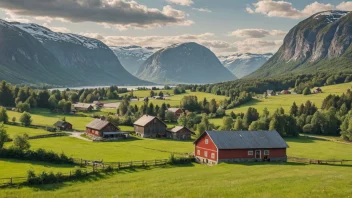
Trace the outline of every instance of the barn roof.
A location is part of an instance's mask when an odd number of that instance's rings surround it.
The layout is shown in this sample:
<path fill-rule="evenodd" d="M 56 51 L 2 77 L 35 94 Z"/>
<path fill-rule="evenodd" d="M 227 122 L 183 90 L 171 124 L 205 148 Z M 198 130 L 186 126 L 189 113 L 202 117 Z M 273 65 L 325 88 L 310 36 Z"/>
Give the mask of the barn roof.
<path fill-rule="evenodd" d="M 185 128 L 193 134 L 195 134 L 195 133 L 186 127 L 184 126 L 176 126 L 168 131 L 175 133 L 176 133 Z"/>
<path fill-rule="evenodd" d="M 94 120 L 85 126 L 88 128 L 94 129 L 96 130 L 100 130 L 102 129 L 110 123 L 111 122 L 109 122 L 106 120 L 98 119 L 96 119 Z"/>
<path fill-rule="evenodd" d="M 245 149 L 266 148 L 286 148 L 290 147 L 287 144 L 277 131 L 207 131 L 201 136 L 203 136 L 206 132 L 217 147 L 219 149 Z M 199 138 L 195 141 L 196 143 Z"/>
<path fill-rule="evenodd" d="M 134 125 L 143 126 L 144 126 L 151 122 L 152 120 L 157 119 L 161 122 L 166 126 L 166 124 L 156 117 L 148 115 L 144 115 L 136 121 L 135 120 Z"/>
<path fill-rule="evenodd" d="M 68 122 L 64 121 L 58 121 L 53 125 L 57 127 L 62 127 L 66 124 L 70 124 Z"/>
<path fill-rule="evenodd" d="M 90 104 L 81 103 L 78 103 L 73 105 L 74 107 L 75 108 L 82 108 L 89 109 L 87 108 L 92 108 L 94 107 Z"/>
<path fill-rule="evenodd" d="M 182 110 L 179 108 L 168 108 L 167 111 L 174 112 L 175 114 L 178 110 Z"/>

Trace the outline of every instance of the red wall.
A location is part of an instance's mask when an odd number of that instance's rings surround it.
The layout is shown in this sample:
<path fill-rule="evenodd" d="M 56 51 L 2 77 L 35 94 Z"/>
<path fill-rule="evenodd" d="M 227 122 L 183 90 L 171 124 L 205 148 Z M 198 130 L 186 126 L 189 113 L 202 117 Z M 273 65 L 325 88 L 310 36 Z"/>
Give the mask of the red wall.
<path fill-rule="evenodd" d="M 206 158 L 210 160 L 212 160 L 216 161 L 217 159 L 217 148 L 213 142 L 207 134 L 205 134 L 197 141 L 195 147 L 195 151 L 194 151 L 196 158 L 197 156 L 199 157 Z M 205 140 L 208 139 L 208 144 L 205 143 Z M 207 157 L 205 155 L 205 151 L 207 151 Z M 212 157 L 212 153 L 214 154 L 213 159 Z M 199 154 L 198 152 L 199 149 Z"/>
<path fill-rule="evenodd" d="M 268 156 L 268 158 L 277 157 L 285 157 L 286 155 L 286 149 L 284 148 L 282 149 L 243 149 L 239 150 L 234 149 L 228 150 L 219 150 L 219 160 L 222 159 L 244 158 L 255 158 L 255 150 L 260 150 L 261 152 L 261 158 L 264 158 L 264 150 L 269 150 L 270 152 Z M 253 155 L 248 155 L 248 151 L 249 151 L 251 150 L 253 151 Z"/>

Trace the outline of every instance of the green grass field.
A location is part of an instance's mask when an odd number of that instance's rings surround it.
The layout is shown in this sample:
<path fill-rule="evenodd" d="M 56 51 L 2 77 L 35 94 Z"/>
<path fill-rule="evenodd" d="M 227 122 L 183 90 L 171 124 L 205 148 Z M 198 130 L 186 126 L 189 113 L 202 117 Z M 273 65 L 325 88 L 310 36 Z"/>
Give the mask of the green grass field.
<path fill-rule="evenodd" d="M 38 173 L 43 171 L 47 171 L 48 172 L 52 171 L 55 173 L 61 171 L 59 172 L 68 173 L 76 168 L 78 168 L 73 165 L 60 165 L 48 163 L 19 160 L 11 159 L 1 159 L 0 157 L 0 178 L 19 177 L 26 177 L 27 175 L 27 171 L 29 170 L 33 170 Z"/>
<path fill-rule="evenodd" d="M 289 112 L 290 109 L 294 101 L 298 106 L 303 103 L 309 100 L 314 103 L 317 107 L 321 107 L 322 102 L 329 94 L 333 94 L 340 95 L 348 90 L 352 88 L 352 83 L 345 83 L 347 84 L 342 84 L 327 86 L 322 87 L 323 93 L 319 94 L 314 94 L 305 96 L 300 94 L 293 95 L 295 94 L 273 96 L 269 96 L 265 99 L 263 98 L 255 99 L 250 102 L 240 106 L 240 107 L 228 110 L 226 112 L 228 115 L 232 110 L 236 113 L 245 112 L 249 107 L 253 107 L 257 109 L 261 114 L 265 106 L 272 114 L 277 108 L 284 107 L 285 112 Z"/>
<path fill-rule="evenodd" d="M 24 127 L 8 125 L 5 125 L 5 128 L 7 132 L 10 137 L 11 138 L 13 138 L 17 135 L 22 135 L 26 133 L 30 136 L 35 136 L 40 135 L 51 134 L 51 133 L 46 131 L 42 129 L 36 129 Z"/>
<path fill-rule="evenodd" d="M 350 166 L 308 165 L 293 163 L 282 164 L 278 163 L 263 164 L 261 163 L 253 163 L 249 164 L 223 164 L 211 167 L 197 164 L 193 164 L 186 166 L 156 168 L 149 170 L 141 169 L 121 171 L 110 175 L 105 175 L 80 181 L 70 182 L 62 184 L 48 185 L 37 187 L 25 187 L 18 189 L 14 188 L 10 189 L 0 189 L 0 194 L 4 197 L 276 197 L 348 197 L 352 194 L 351 183 L 352 172 Z"/>

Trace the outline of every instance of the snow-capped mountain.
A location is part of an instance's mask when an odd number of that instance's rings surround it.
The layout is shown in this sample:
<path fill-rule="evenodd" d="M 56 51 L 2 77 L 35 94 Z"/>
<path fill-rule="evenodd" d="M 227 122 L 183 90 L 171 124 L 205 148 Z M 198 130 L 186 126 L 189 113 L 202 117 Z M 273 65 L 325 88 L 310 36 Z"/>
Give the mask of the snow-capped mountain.
<path fill-rule="evenodd" d="M 141 64 L 157 51 L 161 49 L 162 48 L 156 47 L 151 47 L 131 46 L 111 46 L 110 48 L 118 58 L 120 61 L 123 67 L 132 74 L 135 74 L 139 68 Z"/>
<path fill-rule="evenodd" d="M 269 53 L 265 54 L 257 54 L 246 53 L 242 54 L 235 54 L 227 56 L 220 56 L 218 57 L 222 64 L 233 73 L 236 77 L 241 78 L 255 71 L 267 61 L 271 58 L 273 54 Z"/>
<path fill-rule="evenodd" d="M 137 72 L 136 77 L 157 83 L 165 84 L 176 83 L 211 83 L 235 80 L 236 78 L 229 70 L 224 67 L 214 53 L 207 48 L 194 42 L 187 43 L 175 44 L 165 48 L 161 49 L 148 58 L 141 66 Z"/>
<path fill-rule="evenodd" d="M 1 19 L 0 24 L 0 78 L 8 81 L 12 83 L 46 83 L 54 85 L 109 85 L 113 84 L 118 85 L 125 85 L 148 84 L 148 82 L 142 81 L 128 73 L 122 66 L 119 61 L 110 48 L 98 40 L 78 35 L 53 32 L 49 29 L 36 24 L 27 24 L 15 22 L 7 22 Z"/>

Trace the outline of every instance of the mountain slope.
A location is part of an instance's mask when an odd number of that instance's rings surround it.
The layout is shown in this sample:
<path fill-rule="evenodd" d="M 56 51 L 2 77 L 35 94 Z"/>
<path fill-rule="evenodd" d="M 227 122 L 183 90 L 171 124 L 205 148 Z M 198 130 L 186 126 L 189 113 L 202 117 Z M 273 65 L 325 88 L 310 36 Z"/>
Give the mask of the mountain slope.
<path fill-rule="evenodd" d="M 151 56 L 152 54 L 161 49 L 161 48 L 154 47 L 150 47 L 130 46 L 111 46 L 110 48 L 118 58 L 125 69 L 132 74 L 135 74 L 138 70 L 141 64 Z"/>
<path fill-rule="evenodd" d="M 305 73 L 310 72 L 340 70 L 351 68 L 350 63 L 352 60 L 351 53 L 352 49 L 351 45 L 352 41 L 352 13 L 343 11 L 324 11 L 316 14 L 301 22 L 291 30 L 286 36 L 283 44 L 275 55 L 266 63 L 249 77 L 263 77 L 291 73 Z"/>
<path fill-rule="evenodd" d="M 243 54 L 235 54 L 227 56 L 220 56 L 218 57 L 222 64 L 233 73 L 236 77 L 241 78 L 248 75 L 256 70 L 272 57 L 273 54 L 270 53 L 266 54 L 256 54 L 247 53 Z"/>
<path fill-rule="evenodd" d="M 128 73 L 121 65 L 119 61 L 110 48 L 100 41 L 78 35 L 72 34 L 56 33 L 44 27 L 34 24 L 27 24 L 12 22 L 1 21 L 1 36 L 2 45 L 0 45 L 1 66 L 7 75 L 0 75 L 1 79 L 14 83 L 44 83 L 56 85 L 109 85 L 114 84 L 118 85 L 129 84 L 133 85 L 138 84 L 148 84 L 146 81 L 142 81 Z"/>
<path fill-rule="evenodd" d="M 159 50 L 146 60 L 136 73 L 137 77 L 146 80 L 158 83 L 210 83 L 227 81 L 237 79 L 234 75 L 220 63 L 219 59 L 207 48 L 196 43 L 185 43 L 181 44 L 176 44 Z"/>

